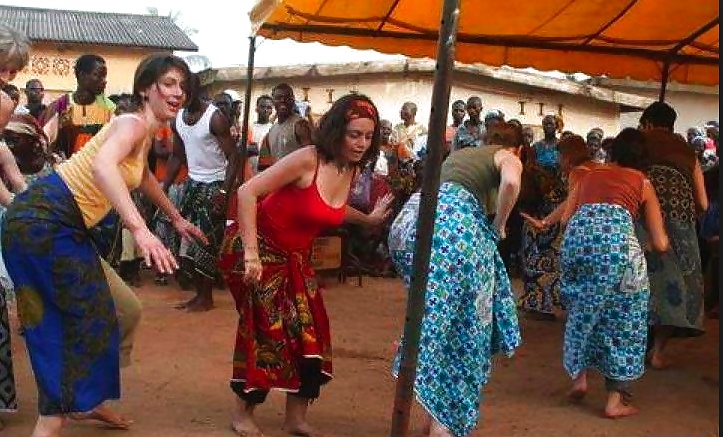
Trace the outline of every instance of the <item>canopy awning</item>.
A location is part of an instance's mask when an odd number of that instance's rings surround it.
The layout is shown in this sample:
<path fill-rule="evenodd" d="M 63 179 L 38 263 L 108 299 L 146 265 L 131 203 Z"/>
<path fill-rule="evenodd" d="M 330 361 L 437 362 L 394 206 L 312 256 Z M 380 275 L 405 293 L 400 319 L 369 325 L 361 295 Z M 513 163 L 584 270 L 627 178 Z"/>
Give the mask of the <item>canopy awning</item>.
<path fill-rule="evenodd" d="M 478 0 L 462 0 L 454 59 L 464 63 L 482 63 L 494 66 L 531 67 L 540 70 L 558 70 L 570 73 L 581 72 L 591 75 L 659 81 L 666 79 L 663 73 L 666 62 L 671 66 L 668 80 L 680 83 L 718 85 L 719 41 L 719 8 L 717 0 L 698 0 L 692 3 L 676 0 L 549 0 L 544 2 L 513 0 L 502 2 Z M 344 0 L 259 0 L 250 13 L 252 28 L 259 35 L 274 39 L 290 38 L 300 42 L 320 42 L 327 45 L 345 46 L 413 57 L 435 57 L 441 10 L 441 1 L 397 0 L 380 0 L 351 2 Z"/>

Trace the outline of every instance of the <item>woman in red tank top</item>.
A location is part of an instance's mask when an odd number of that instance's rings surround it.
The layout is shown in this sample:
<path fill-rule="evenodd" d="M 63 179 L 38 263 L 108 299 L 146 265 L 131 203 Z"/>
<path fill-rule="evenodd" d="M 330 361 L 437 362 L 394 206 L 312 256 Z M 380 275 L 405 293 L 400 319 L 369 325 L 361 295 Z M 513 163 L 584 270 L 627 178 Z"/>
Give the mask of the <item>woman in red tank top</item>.
<path fill-rule="evenodd" d="M 316 144 L 291 153 L 241 186 L 238 191 L 238 225 L 229 227 L 221 253 L 220 265 L 235 300 L 239 317 L 231 387 L 238 397 L 232 428 L 242 435 L 262 435 L 253 418 L 254 407 L 264 401 L 270 389 L 287 391 L 285 430 L 296 435 L 316 435 L 306 421 L 308 403 L 319 396 L 320 387 L 332 378 L 329 324 L 321 293 L 310 264 L 310 254 L 313 240 L 322 230 L 340 225 L 345 221 L 372 226 L 381 224 L 388 214 L 389 197 L 382 199 L 370 214 L 366 215 L 346 205 L 351 185 L 356 175 L 379 154 L 380 134 L 378 110 L 366 96 L 348 95 L 338 99 L 320 121 Z"/>

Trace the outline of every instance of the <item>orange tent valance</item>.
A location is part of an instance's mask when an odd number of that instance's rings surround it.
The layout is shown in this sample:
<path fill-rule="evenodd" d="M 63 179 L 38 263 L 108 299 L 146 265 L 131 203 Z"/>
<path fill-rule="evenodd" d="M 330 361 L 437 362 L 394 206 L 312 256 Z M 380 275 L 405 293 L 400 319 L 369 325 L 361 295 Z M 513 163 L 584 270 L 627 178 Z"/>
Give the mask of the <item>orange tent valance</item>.
<path fill-rule="evenodd" d="M 670 65 L 669 80 L 681 83 L 711 85 L 718 85 L 719 42 L 719 7 L 717 1 L 701 0 L 692 3 L 675 0 L 552 0 L 541 2 L 518 0 L 499 2 L 480 0 L 461 0 L 455 59 L 464 63 L 482 63 L 494 66 L 531 67 L 541 70 L 556 70 L 631 79 L 661 81 L 666 63 Z M 351 1 L 341 0 L 259 0 L 250 14 L 253 29 L 259 35 L 274 39 L 290 38 L 300 42 L 320 42 L 327 45 L 347 46 L 415 57 L 435 57 L 442 1 L 398 0 Z"/>

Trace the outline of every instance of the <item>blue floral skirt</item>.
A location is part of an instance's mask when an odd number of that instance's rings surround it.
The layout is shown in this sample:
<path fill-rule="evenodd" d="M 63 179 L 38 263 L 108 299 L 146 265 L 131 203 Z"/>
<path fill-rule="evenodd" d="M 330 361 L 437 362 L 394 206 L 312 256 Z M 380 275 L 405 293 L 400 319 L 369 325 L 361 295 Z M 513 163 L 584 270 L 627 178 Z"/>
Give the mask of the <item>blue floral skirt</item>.
<path fill-rule="evenodd" d="M 563 364 L 569 375 L 574 378 L 587 369 L 595 369 L 607 378 L 618 381 L 637 380 L 644 372 L 644 360 L 646 347 L 649 289 L 645 258 L 637 239 L 631 215 L 621 206 L 609 204 L 588 204 L 581 207 L 571 219 L 565 232 L 562 247 L 562 299 L 568 309 L 568 316 L 565 328 Z"/>
<path fill-rule="evenodd" d="M 468 435 L 478 424 L 482 388 L 489 381 L 492 355 L 500 351 L 510 357 L 521 342 L 514 299 L 509 279 L 496 245 L 499 238 L 475 197 L 459 184 L 443 183 L 439 191 L 421 332 L 418 362 L 414 387 L 417 399 L 432 417 L 456 436 Z M 389 235 L 390 254 L 407 288 L 411 284 L 413 256 L 416 238 L 416 224 L 419 208 L 419 193 L 411 197 L 393 223 Z M 401 345 L 393 365 L 393 375 L 398 375 L 402 349 Z"/>
<path fill-rule="evenodd" d="M 106 400 L 120 398 L 119 349 L 119 331 L 114 305 L 104 272 L 101 266 L 97 247 L 83 221 L 81 212 L 66 184 L 55 172 L 31 184 L 27 191 L 19 194 L 7 210 L 2 237 L 2 248 L 6 266 L 15 287 L 19 314 L 38 390 L 39 411 L 41 415 L 53 415 L 90 411 Z"/>

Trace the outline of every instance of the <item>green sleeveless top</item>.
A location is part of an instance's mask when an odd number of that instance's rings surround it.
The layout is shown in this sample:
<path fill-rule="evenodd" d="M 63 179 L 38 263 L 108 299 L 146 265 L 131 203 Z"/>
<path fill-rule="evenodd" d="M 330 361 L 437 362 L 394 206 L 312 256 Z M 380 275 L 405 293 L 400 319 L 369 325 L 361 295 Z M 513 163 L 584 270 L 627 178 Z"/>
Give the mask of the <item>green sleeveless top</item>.
<path fill-rule="evenodd" d="M 500 173 L 494 162 L 494 155 L 504 146 L 483 146 L 466 148 L 452 152 L 443 163 L 441 168 L 440 183 L 453 182 L 460 184 L 473 194 L 488 215 L 496 212 L 496 204 L 500 179 Z"/>

